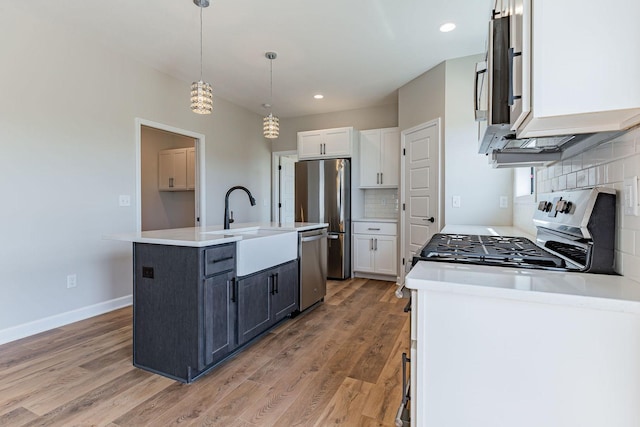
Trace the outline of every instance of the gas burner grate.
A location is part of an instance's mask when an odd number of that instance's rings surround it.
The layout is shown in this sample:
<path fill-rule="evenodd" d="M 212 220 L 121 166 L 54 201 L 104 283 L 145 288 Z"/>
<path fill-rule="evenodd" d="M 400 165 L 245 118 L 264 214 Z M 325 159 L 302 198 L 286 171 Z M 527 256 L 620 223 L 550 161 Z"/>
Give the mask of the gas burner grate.
<path fill-rule="evenodd" d="M 528 268 L 548 268 L 561 269 L 565 268 L 564 260 L 543 250 L 526 238 L 514 237 L 488 236 L 435 234 L 431 240 L 424 246 L 420 254 L 421 259 L 441 261 L 471 263 L 475 264 L 512 266 Z"/>

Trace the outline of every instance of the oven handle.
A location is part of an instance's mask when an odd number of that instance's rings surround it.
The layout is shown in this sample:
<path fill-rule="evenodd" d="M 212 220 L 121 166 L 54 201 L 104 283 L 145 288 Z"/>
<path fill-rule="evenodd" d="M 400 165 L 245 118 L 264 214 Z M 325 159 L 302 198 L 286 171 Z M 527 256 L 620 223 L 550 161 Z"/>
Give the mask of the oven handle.
<path fill-rule="evenodd" d="M 408 425 L 406 416 L 407 410 L 407 404 L 410 399 L 410 392 L 409 388 L 407 384 L 406 365 L 410 360 L 404 352 L 402 355 L 402 389 L 403 395 L 402 402 L 397 412 L 395 422 L 396 427 L 403 427 Z"/>

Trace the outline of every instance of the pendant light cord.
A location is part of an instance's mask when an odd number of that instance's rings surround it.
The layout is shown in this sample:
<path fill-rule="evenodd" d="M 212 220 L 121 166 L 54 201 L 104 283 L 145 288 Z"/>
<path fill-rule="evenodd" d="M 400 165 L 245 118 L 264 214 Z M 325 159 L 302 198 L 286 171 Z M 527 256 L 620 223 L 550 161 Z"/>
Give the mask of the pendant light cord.
<path fill-rule="evenodd" d="M 270 105 L 269 109 L 270 113 L 272 113 L 273 97 L 272 95 L 273 91 L 273 80 L 272 76 L 273 74 L 272 69 L 273 59 L 270 59 Z"/>
<path fill-rule="evenodd" d="M 203 35 L 202 37 L 203 31 L 203 26 L 202 22 L 203 8 L 204 7 L 200 6 L 200 80 L 203 81 L 202 77 L 203 73 L 203 58 Z"/>

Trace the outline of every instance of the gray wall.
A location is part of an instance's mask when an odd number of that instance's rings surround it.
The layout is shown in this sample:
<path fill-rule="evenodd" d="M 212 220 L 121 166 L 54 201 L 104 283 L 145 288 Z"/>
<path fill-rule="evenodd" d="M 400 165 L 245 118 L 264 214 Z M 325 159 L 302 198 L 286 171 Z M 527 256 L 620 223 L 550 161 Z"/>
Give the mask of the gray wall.
<path fill-rule="evenodd" d="M 474 120 L 473 101 L 473 90 L 475 63 L 483 56 L 475 55 L 443 62 L 400 88 L 398 108 L 400 129 L 405 130 L 440 117 L 442 126 L 444 170 L 443 197 L 445 224 L 512 225 L 512 174 L 510 170 L 502 170 L 492 169 L 484 156 L 477 153 L 478 135 L 477 125 Z M 509 198 L 509 209 L 499 209 L 499 198 L 503 194 Z M 461 196 L 462 208 L 451 208 L 451 199 L 453 195 Z"/>
<path fill-rule="evenodd" d="M 442 119 L 441 125 L 444 126 L 445 122 L 445 64 L 444 62 L 427 71 L 413 80 L 401 87 L 398 92 L 398 106 L 399 126 L 401 131 L 438 118 Z"/>
<path fill-rule="evenodd" d="M 330 113 L 305 116 L 281 119 L 281 132 L 279 138 L 273 141 L 272 146 L 272 151 L 278 151 L 297 150 L 297 132 L 302 131 L 343 127 L 353 127 L 358 130 L 374 129 L 398 126 L 398 104 L 389 105 Z"/>
<path fill-rule="evenodd" d="M 475 121 L 473 104 L 475 63 L 482 60 L 485 55 L 476 55 L 446 61 L 446 79 L 445 114 L 446 120 L 444 128 L 445 148 L 445 224 L 512 225 L 512 215 L 513 175 L 511 169 L 493 169 L 488 165 L 486 156 L 478 154 L 478 127 Z M 455 194 L 461 197 L 461 208 L 452 208 L 452 198 Z M 500 196 L 506 196 L 508 200 L 508 208 L 499 208 Z"/>
<path fill-rule="evenodd" d="M 206 208 L 208 224 L 222 224 L 224 194 L 231 185 L 245 185 L 256 194 L 258 205 L 250 209 L 246 200 L 231 200 L 238 221 L 269 220 L 270 170 L 270 148 L 261 136 L 261 117 L 220 98 L 215 99 L 214 114 L 200 117 L 189 110 L 189 82 L 179 81 L 89 40 L 75 37 L 72 28 L 56 27 L 54 23 L 38 21 L 5 3 L 0 14 L 0 28 L 12 37 L 0 37 L 0 52 L 5 60 L 0 70 L 0 135 L 3 151 L 0 157 L 0 180 L 3 184 L 3 207 L 0 211 L 3 244 L 0 248 L 0 282 L 3 288 L 0 303 L 0 334 L 9 327 L 40 321 L 41 326 L 65 318 L 63 314 L 98 307 L 125 298 L 132 293 L 131 244 L 103 239 L 103 235 L 136 230 L 136 117 L 203 134 L 206 138 Z M 131 195 L 132 207 L 118 207 L 118 195 Z M 77 274 L 77 288 L 66 289 L 67 274 Z"/>

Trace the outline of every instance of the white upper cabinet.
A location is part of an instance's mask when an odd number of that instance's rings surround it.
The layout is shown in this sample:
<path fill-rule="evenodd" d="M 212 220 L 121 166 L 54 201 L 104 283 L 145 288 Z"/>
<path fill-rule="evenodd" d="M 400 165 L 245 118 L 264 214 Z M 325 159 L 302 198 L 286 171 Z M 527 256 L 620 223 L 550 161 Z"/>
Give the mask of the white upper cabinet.
<path fill-rule="evenodd" d="M 180 148 L 178 149 L 161 150 L 158 155 L 158 187 L 159 191 L 180 191 L 193 190 L 195 187 L 195 148 Z"/>
<path fill-rule="evenodd" d="M 351 127 L 340 128 L 310 131 L 298 132 L 298 159 L 304 159 L 331 158 L 348 158 L 352 156 L 353 147 L 354 129 Z"/>
<path fill-rule="evenodd" d="M 519 138 L 622 130 L 640 123 L 640 23 L 640 1 L 626 0 L 610 4 L 580 0 L 509 0 L 509 6 L 512 55 L 510 59 L 512 74 L 513 102 L 511 108 L 511 125 Z"/>
<path fill-rule="evenodd" d="M 400 133 L 398 128 L 386 128 L 360 131 L 360 188 L 393 188 L 398 186 L 399 178 L 400 154 Z"/>

